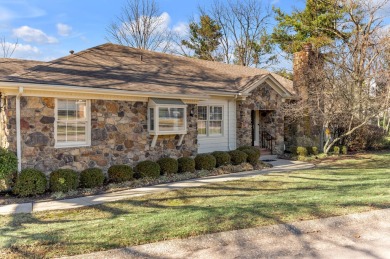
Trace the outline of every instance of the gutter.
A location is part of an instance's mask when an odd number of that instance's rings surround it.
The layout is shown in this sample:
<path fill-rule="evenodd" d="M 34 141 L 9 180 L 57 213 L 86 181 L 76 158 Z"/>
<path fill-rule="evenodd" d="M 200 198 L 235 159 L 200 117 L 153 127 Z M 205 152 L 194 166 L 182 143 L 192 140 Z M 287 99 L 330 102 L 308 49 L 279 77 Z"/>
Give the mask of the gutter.
<path fill-rule="evenodd" d="M 17 150 L 18 168 L 18 172 L 20 172 L 22 167 L 21 164 L 22 157 L 21 142 L 21 114 L 20 97 L 22 96 L 24 89 L 23 87 L 19 87 L 18 92 L 18 93 L 16 96 L 16 132 Z"/>
<path fill-rule="evenodd" d="M 87 87 L 65 85 L 47 84 L 23 83 L 19 83 L 4 81 L 0 81 L 0 88 L 5 90 L 8 89 L 15 90 L 19 87 L 23 87 L 25 90 L 42 91 L 47 91 L 59 93 L 66 93 L 73 92 L 88 94 L 113 95 L 118 96 L 141 97 L 147 98 L 152 97 L 171 98 L 190 99 L 206 100 L 210 98 L 204 94 L 196 94 L 190 93 L 184 94 L 164 93 L 133 91 L 114 89 Z"/>

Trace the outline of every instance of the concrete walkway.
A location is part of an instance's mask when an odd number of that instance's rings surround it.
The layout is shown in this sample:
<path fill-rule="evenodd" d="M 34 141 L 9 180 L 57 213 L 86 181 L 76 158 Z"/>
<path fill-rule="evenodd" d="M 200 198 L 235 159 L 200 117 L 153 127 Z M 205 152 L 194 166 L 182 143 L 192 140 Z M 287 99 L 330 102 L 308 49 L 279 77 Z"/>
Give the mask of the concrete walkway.
<path fill-rule="evenodd" d="M 296 170 L 308 169 L 314 167 L 313 164 L 297 161 L 293 161 L 277 159 L 276 156 L 263 156 L 261 160 L 276 160 L 270 162 L 273 166 L 272 168 L 260 170 L 261 171 L 251 171 L 222 175 L 193 179 L 170 183 L 146 187 L 138 188 L 103 194 L 69 199 L 29 203 L 14 204 L 4 205 L 0 206 L 0 215 L 7 215 L 19 213 L 28 213 L 55 210 L 61 210 L 77 208 L 111 202 L 149 194 L 185 188 L 192 187 L 196 187 L 212 183 L 236 180 L 242 178 L 271 173 L 274 172 L 286 172 Z"/>
<path fill-rule="evenodd" d="M 231 231 L 195 237 L 187 239 L 166 241 L 155 243 L 76 256 L 67 258 L 99 259 L 108 258 L 112 259 L 119 258 L 209 258 L 217 259 L 244 258 L 332 258 L 372 258 L 381 259 L 390 258 L 390 209 L 386 209 L 337 217 L 306 221 L 255 228 Z"/>

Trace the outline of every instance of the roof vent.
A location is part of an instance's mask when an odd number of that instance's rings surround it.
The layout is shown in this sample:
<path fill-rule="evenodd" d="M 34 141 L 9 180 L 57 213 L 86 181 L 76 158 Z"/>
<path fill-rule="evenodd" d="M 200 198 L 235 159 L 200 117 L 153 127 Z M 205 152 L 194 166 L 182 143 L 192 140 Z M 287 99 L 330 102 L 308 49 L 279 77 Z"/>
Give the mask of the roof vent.
<path fill-rule="evenodd" d="M 71 55 L 74 54 L 74 50 L 70 50 L 69 52 Z"/>

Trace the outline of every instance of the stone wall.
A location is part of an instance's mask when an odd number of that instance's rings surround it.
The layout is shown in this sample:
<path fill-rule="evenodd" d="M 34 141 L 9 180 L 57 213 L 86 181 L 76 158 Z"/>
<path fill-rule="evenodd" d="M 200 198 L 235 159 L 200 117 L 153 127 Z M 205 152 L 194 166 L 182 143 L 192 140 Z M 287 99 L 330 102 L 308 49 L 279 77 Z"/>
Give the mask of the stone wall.
<path fill-rule="evenodd" d="M 48 173 L 59 168 L 71 168 L 79 171 L 91 167 L 99 167 L 106 171 L 113 164 L 125 164 L 134 165 L 141 160 L 156 160 L 162 157 L 176 157 L 196 155 L 197 149 L 197 132 L 196 117 L 190 117 L 190 109 L 196 109 L 195 105 L 189 105 L 187 109 L 187 120 L 188 132 L 180 147 L 175 147 L 179 140 L 179 135 L 159 136 L 155 147 L 151 147 L 152 138 L 147 131 L 147 103 L 141 102 L 113 101 L 91 100 L 91 146 L 75 148 L 55 148 L 54 130 L 55 116 L 54 98 L 22 97 L 21 104 L 22 168 L 36 168 Z M 15 104 L 14 97 L 7 110 L 9 121 L 7 125 L 10 131 L 8 139 L 11 143 L 10 150 L 16 150 L 16 135 Z"/>
<path fill-rule="evenodd" d="M 243 101 L 238 101 L 237 106 L 237 146 L 248 145 L 252 145 L 252 130 L 251 111 L 255 110 L 259 110 L 261 115 L 260 119 L 264 124 L 262 125 L 266 131 L 276 138 L 273 153 L 283 153 L 284 149 L 284 119 L 283 114 L 280 108 L 282 104 L 282 97 L 266 83 L 264 83 L 252 91 L 250 96 Z"/>

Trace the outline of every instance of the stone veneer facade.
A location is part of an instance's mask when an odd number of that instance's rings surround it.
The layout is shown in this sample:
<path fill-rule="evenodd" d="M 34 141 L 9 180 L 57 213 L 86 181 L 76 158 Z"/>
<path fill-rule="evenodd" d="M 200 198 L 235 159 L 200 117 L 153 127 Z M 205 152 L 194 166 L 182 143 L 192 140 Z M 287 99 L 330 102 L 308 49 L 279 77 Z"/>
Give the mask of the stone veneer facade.
<path fill-rule="evenodd" d="M 135 165 L 138 161 L 147 160 L 155 161 L 162 157 L 171 157 L 194 156 L 197 151 L 197 129 L 196 116 L 191 116 L 189 111 L 197 109 L 195 104 L 189 104 L 187 108 L 187 132 L 181 146 L 175 147 L 179 140 L 179 135 L 159 136 L 155 147 L 151 147 L 152 137 L 147 130 L 147 102 L 91 100 L 91 145 L 87 147 L 63 148 L 55 148 L 54 128 L 55 118 L 55 98 L 21 97 L 21 125 L 22 147 L 22 168 L 35 168 L 48 173 L 59 168 L 69 168 L 80 171 L 87 168 L 98 167 L 106 171 L 113 164 L 124 164 Z M 3 145 L 16 152 L 16 97 L 8 97 L 5 112 L 3 135 Z"/>
<path fill-rule="evenodd" d="M 275 138 L 273 152 L 276 154 L 281 154 L 284 150 L 284 116 L 281 107 L 283 101 L 281 96 L 267 84 L 264 83 L 251 92 L 251 95 L 244 100 L 237 103 L 237 146 L 248 145 L 252 145 L 252 124 L 251 111 L 260 111 L 260 126 Z"/>

